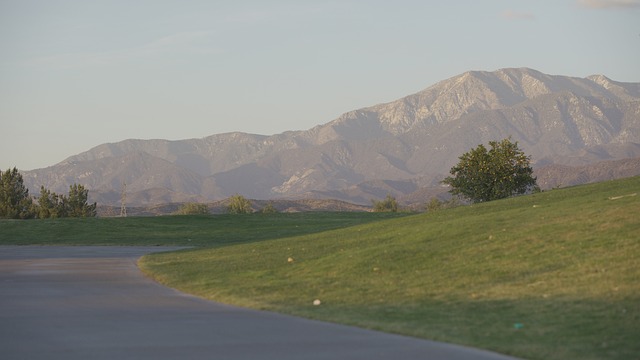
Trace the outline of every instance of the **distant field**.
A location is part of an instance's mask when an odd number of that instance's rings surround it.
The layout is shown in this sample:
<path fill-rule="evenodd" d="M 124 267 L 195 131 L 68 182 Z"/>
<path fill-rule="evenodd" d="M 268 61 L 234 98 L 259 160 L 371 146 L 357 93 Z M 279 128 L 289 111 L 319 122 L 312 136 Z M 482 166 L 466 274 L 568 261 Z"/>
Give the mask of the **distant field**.
<path fill-rule="evenodd" d="M 637 359 L 640 353 L 640 198 L 640 177 L 624 180 L 565 189 L 425 214 L 385 220 L 305 235 L 216 248 L 146 256 L 141 262 L 142 268 L 164 284 L 216 301 L 269 310 L 489 349 L 530 359 Z M 317 298 L 321 305 L 312 305 Z"/>
<path fill-rule="evenodd" d="M 76 218 L 32 220 L 0 220 L 0 245 L 141 245 L 150 246 L 173 245 L 203 247 L 217 247 L 232 244 L 262 241 L 319 232 L 373 222 L 385 219 L 401 217 L 408 214 L 356 212 L 307 212 L 302 213 L 253 214 L 241 215 L 182 216 L 138 217 L 116 218 Z"/>
<path fill-rule="evenodd" d="M 217 301 L 489 349 L 529 359 L 637 359 L 640 353 L 640 186 L 640 177 L 546 192 L 538 194 L 418 215 L 374 213 L 315 213 L 148 217 L 11 221 L 0 219 L 0 244 L 155 245 L 192 245 L 195 249 L 143 257 L 140 268 L 164 284 Z M 321 305 L 312 305 L 317 298 Z"/>

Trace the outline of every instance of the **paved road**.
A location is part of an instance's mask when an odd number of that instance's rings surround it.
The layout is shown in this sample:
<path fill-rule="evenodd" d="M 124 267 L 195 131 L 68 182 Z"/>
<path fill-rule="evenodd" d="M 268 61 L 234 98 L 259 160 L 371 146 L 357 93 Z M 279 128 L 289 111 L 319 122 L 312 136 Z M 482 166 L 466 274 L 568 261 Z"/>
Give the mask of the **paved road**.
<path fill-rule="evenodd" d="M 368 359 L 487 359 L 510 359 L 501 355 L 478 350 L 270 313 L 237 308 L 206 301 L 162 286 L 144 277 L 135 264 L 140 255 L 167 249 L 156 247 L 74 247 L 0 246 L 0 359 L 155 359 L 279 359 Z"/>

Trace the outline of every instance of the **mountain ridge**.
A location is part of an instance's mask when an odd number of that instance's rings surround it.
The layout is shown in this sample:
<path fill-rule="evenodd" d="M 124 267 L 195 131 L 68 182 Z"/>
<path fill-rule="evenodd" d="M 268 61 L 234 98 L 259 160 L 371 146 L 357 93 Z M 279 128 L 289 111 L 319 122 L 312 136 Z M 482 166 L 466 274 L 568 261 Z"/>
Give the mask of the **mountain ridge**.
<path fill-rule="evenodd" d="M 103 144 L 68 158 L 53 167 L 26 172 L 25 181 L 32 191 L 39 188 L 39 182 L 55 191 L 67 189 L 70 181 L 82 182 L 105 203 L 116 204 L 122 183 L 127 183 L 127 191 L 139 192 L 165 188 L 165 198 L 175 200 L 182 194 L 185 199 L 204 201 L 218 200 L 237 193 L 257 199 L 327 197 L 362 203 L 367 194 L 378 196 L 386 190 L 405 198 L 423 188 L 440 189 L 436 179 L 441 179 L 457 161 L 458 156 L 481 143 L 508 137 L 518 142 L 537 168 L 552 165 L 584 166 L 605 160 L 640 157 L 640 83 L 615 82 L 603 75 L 594 75 L 584 78 L 550 75 L 528 68 L 507 68 L 492 72 L 470 71 L 439 82 L 411 95 L 389 102 L 347 112 L 332 121 L 308 129 L 272 135 L 261 135 L 236 132 L 217 134 L 197 139 L 175 140 L 146 140 L 130 139 L 115 143 Z M 406 184 L 397 189 L 389 186 L 395 181 Z"/>

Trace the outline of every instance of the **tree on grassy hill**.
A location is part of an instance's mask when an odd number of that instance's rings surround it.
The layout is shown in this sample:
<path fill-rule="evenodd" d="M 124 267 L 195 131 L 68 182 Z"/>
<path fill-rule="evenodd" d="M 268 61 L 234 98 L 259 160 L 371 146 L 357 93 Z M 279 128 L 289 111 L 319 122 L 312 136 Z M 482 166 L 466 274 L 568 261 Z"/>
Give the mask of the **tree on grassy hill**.
<path fill-rule="evenodd" d="M 235 194 L 235 195 L 229 198 L 229 203 L 227 207 L 227 212 L 233 214 L 243 214 L 252 213 L 253 209 L 250 201 L 243 196 L 239 194 Z"/>
<path fill-rule="evenodd" d="M 451 175 L 442 181 L 453 188 L 449 191 L 454 195 L 460 195 L 474 202 L 484 202 L 504 198 L 518 194 L 523 194 L 537 187 L 536 178 L 532 175 L 533 171 L 530 165 L 530 157 L 526 156 L 523 151 L 518 148 L 517 143 L 511 142 L 510 137 L 501 141 L 491 141 L 489 150 L 482 144 L 459 157 L 459 163 L 450 170 Z"/>
<path fill-rule="evenodd" d="M 36 213 L 36 208 L 27 188 L 25 187 L 22 176 L 15 167 L 12 169 L 8 169 L 4 172 L 0 172 L 0 218 L 19 219 L 27 219 L 35 217 Z"/>

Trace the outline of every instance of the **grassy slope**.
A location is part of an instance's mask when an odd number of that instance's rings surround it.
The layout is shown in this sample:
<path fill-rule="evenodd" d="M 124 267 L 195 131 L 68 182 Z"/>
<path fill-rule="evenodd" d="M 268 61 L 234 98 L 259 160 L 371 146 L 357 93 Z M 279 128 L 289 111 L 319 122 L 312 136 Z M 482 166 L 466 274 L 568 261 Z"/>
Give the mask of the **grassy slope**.
<path fill-rule="evenodd" d="M 165 284 L 218 301 L 356 325 L 433 339 L 471 345 L 532 359 L 637 359 L 640 348 L 640 196 L 626 196 L 612 200 L 608 198 L 636 193 L 640 188 L 640 177 L 625 180 L 552 191 L 534 195 L 383 221 L 301 236 L 209 249 L 200 249 L 145 257 L 141 263 L 143 268 Z M 320 306 L 312 306 L 314 298 L 323 301 Z"/>

